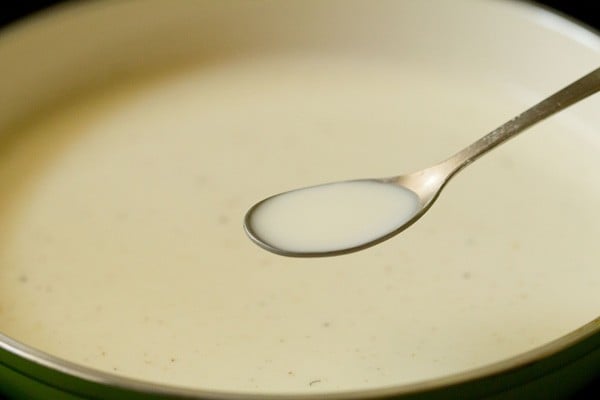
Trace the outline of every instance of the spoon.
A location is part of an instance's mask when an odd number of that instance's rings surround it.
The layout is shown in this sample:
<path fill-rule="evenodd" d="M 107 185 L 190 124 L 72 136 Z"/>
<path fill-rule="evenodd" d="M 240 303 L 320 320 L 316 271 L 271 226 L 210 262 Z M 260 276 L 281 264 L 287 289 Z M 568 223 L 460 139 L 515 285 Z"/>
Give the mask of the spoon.
<path fill-rule="evenodd" d="M 244 226 L 247 234 L 252 241 L 263 248 L 277 254 L 294 257 L 320 257 L 346 254 L 367 248 L 390 238 L 404 230 L 422 217 L 435 201 L 446 184 L 457 173 L 487 152 L 517 135 L 538 122 L 595 93 L 600 90 L 600 67 L 562 89 L 504 124 L 444 161 L 419 171 L 408 174 L 385 178 L 362 179 L 330 183 L 293 190 L 269 197 L 253 205 L 245 215 Z"/>

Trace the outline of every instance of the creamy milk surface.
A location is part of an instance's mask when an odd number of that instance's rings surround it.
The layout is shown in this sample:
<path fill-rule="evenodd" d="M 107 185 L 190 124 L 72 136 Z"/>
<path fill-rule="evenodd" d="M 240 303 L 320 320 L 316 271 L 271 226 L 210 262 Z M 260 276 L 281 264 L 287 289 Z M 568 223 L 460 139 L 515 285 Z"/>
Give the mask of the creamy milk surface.
<path fill-rule="evenodd" d="M 545 344 L 596 318 L 600 305 L 599 200 L 600 136 L 575 115 L 556 116 L 483 158 L 454 179 L 431 210 L 409 230 L 377 246 L 351 255 L 321 259 L 296 259 L 273 255 L 249 241 L 242 227 L 244 213 L 253 203 L 274 193 L 323 182 L 412 171 L 435 162 L 467 144 L 541 98 L 523 98 L 476 80 L 465 81 L 382 61 L 285 55 L 262 59 L 242 59 L 184 69 L 150 79 L 118 84 L 56 108 L 1 139 L 0 163 L 0 331 L 24 343 L 67 360 L 123 376 L 193 388 L 261 392 L 316 392 L 380 387 L 430 379 L 492 363 Z"/>
<path fill-rule="evenodd" d="M 419 197 L 409 190 L 390 183 L 365 179 L 330 183 L 294 190 L 270 197 L 253 207 L 245 221 L 246 226 L 253 237 L 279 252 L 288 252 L 294 254 L 326 253 L 355 248 L 383 237 L 395 231 L 414 216 L 419 209 Z"/>

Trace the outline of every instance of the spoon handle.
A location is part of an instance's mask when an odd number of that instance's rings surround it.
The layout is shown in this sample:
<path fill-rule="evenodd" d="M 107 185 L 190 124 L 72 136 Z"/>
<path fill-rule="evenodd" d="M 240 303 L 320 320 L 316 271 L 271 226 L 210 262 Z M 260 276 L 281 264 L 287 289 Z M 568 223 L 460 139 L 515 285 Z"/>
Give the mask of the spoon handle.
<path fill-rule="evenodd" d="M 600 67 L 591 72 L 525 111 L 446 160 L 440 164 L 447 172 L 447 180 L 468 165 L 492 149 L 510 139 L 540 121 L 599 91 L 600 87 Z"/>

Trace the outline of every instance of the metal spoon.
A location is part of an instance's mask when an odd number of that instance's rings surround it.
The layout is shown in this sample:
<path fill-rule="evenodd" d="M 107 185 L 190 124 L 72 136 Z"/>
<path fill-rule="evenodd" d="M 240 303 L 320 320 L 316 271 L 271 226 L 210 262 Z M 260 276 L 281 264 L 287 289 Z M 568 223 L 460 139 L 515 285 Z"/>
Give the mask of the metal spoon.
<path fill-rule="evenodd" d="M 487 152 L 517 135 L 531 126 L 548 117 L 593 94 L 600 90 L 600 67 L 562 89 L 504 124 L 444 161 L 435 165 L 413 173 L 387 178 L 366 179 L 333 183 L 295 190 L 275 195 L 259 202 L 249 209 L 245 217 L 244 225 L 246 232 L 252 241 L 267 250 L 284 256 L 301 257 L 318 257 L 339 255 L 357 251 L 374 245 L 388 239 L 404 230 L 422 217 L 435 201 L 446 184 L 457 173 Z M 364 241 L 352 241 L 346 244 L 327 247 L 320 246 L 291 247 L 266 238 L 257 223 L 256 216 L 262 213 L 276 201 L 281 201 L 284 197 L 304 191 L 327 188 L 328 185 L 338 185 L 331 188 L 343 188 L 343 183 L 375 183 L 394 186 L 415 195 L 415 207 L 398 223 L 375 234 L 367 235 Z M 302 203 L 288 211 L 292 213 L 301 213 L 311 210 L 302 210 Z M 316 224 L 328 222 L 316 220 Z"/>

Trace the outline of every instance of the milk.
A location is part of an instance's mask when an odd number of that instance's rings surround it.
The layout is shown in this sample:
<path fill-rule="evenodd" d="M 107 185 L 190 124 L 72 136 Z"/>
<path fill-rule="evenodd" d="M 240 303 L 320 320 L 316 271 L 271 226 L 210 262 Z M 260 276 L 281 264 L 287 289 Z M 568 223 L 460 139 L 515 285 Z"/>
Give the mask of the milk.
<path fill-rule="evenodd" d="M 598 181 L 600 137 L 568 111 L 536 127 L 492 153 L 455 178 L 424 218 L 399 236 L 359 253 L 323 259 L 290 259 L 264 251 L 247 239 L 242 226 L 245 211 L 259 199 L 290 188 L 367 176 L 378 177 L 431 165 L 533 103 L 476 77 L 463 81 L 395 63 L 357 58 L 279 54 L 270 58 L 232 59 L 223 63 L 169 71 L 160 76 L 114 85 L 43 114 L 3 142 L 0 153 L 0 331 L 28 345 L 67 360 L 121 376 L 185 387 L 243 392 L 314 393 L 371 388 L 422 381 L 486 365 L 532 349 L 564 335 L 596 317 L 600 308 Z"/>

